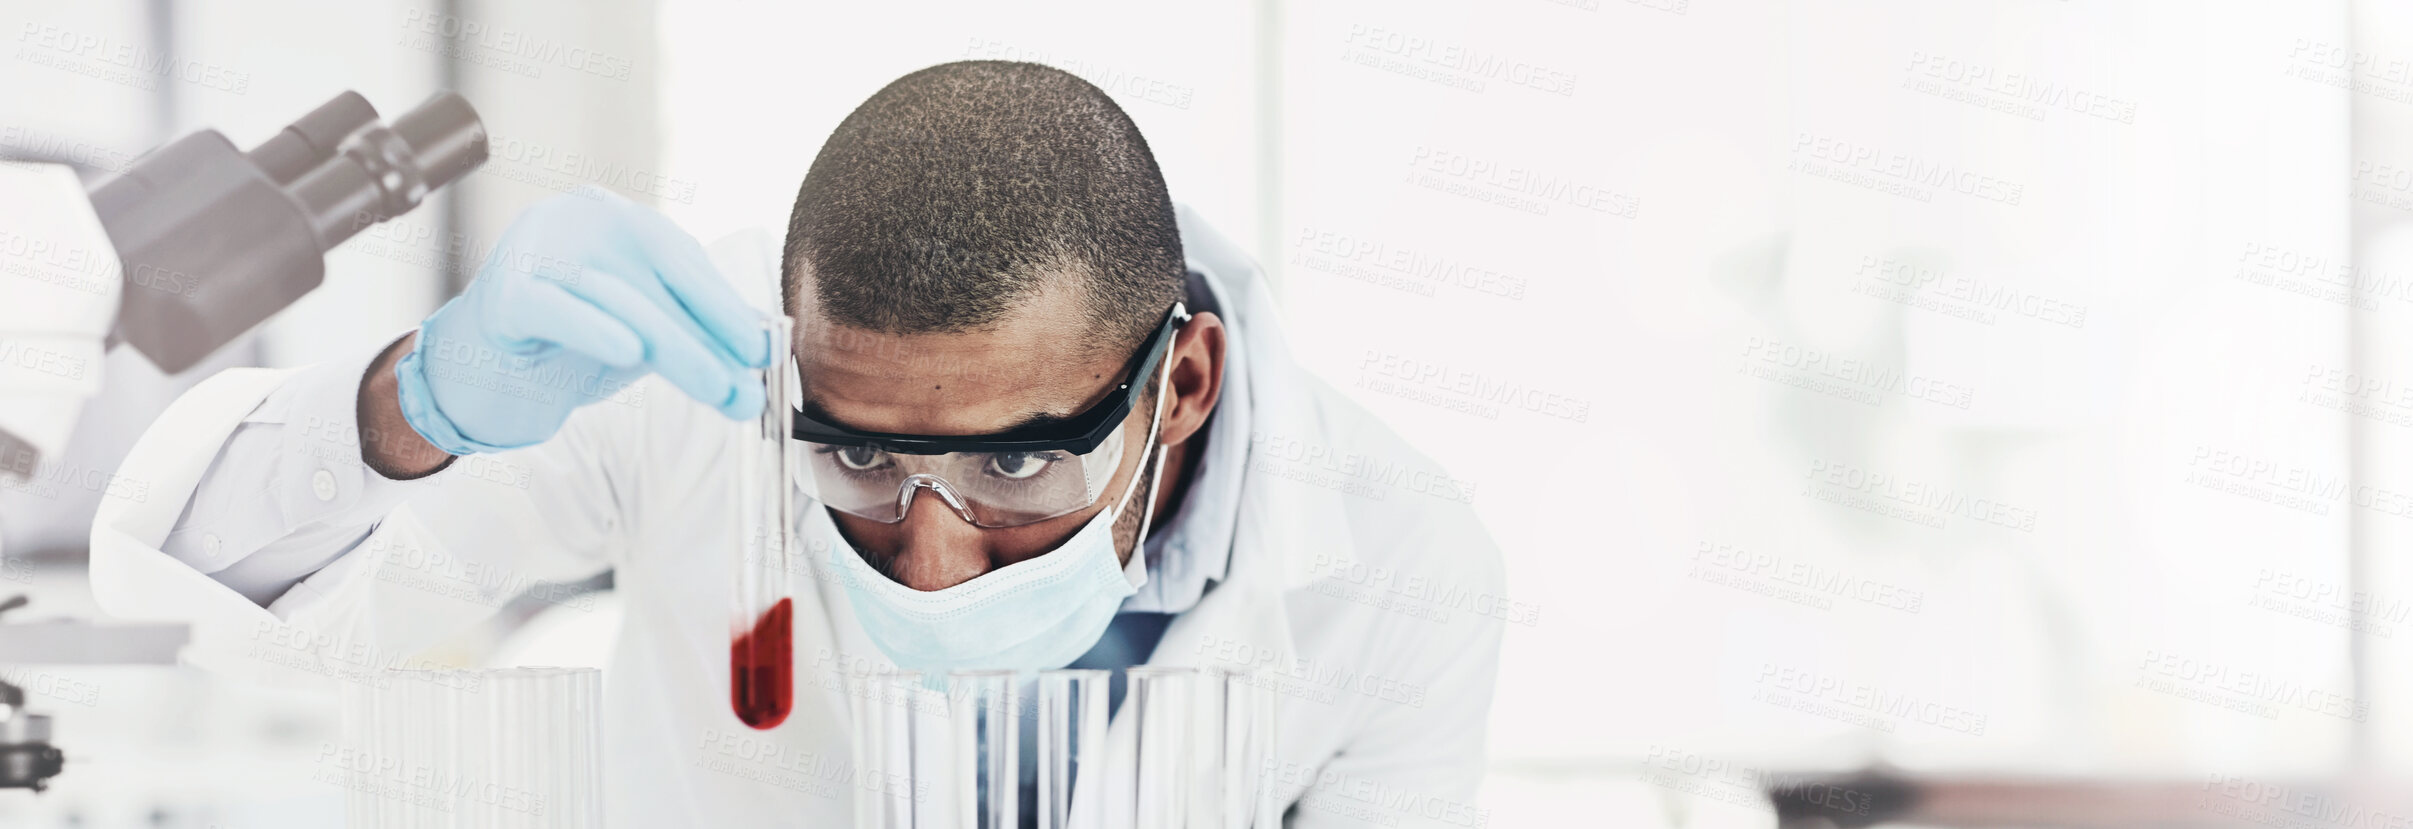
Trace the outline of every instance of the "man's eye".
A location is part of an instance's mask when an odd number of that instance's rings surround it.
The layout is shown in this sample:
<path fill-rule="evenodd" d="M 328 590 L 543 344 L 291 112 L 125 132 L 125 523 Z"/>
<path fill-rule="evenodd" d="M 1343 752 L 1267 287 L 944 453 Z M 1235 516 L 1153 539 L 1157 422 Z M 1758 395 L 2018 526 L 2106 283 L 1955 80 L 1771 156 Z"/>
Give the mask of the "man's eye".
<path fill-rule="evenodd" d="M 854 446 L 838 448 L 834 453 L 841 465 L 850 470 L 863 471 L 878 467 L 885 459 L 886 452 L 875 448 Z"/>
<path fill-rule="evenodd" d="M 992 454 L 988 470 L 996 476 L 1012 480 L 1028 479 L 1044 471 L 1052 462 L 1052 457 L 1045 453 L 1008 452 Z"/>

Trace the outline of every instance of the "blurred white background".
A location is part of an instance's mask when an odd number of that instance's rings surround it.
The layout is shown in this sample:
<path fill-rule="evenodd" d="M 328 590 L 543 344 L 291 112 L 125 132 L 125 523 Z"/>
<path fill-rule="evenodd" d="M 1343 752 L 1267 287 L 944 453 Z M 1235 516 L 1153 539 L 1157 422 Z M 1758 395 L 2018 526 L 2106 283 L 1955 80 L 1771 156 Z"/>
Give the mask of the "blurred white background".
<path fill-rule="evenodd" d="M 287 366 L 394 336 L 441 303 L 518 208 L 552 193 L 595 183 L 654 204 L 706 240 L 746 227 L 779 227 L 821 140 L 856 103 L 903 72 L 966 57 L 1035 60 L 1075 71 L 1115 95 L 1149 138 L 1175 195 L 1251 246 L 1274 280 L 1303 363 L 1385 418 L 1464 481 L 1510 561 L 1510 598 L 1536 611 L 1508 631 L 1484 805 L 1492 825 L 1768 825 L 1751 774 L 1892 767 L 1915 773 L 2200 781 L 2407 771 L 2413 688 L 2413 465 L 2413 230 L 2413 10 L 2382 2 L 1733 2 L 1682 0 L 1513 0 L 1499 3 L 1264 0 L 1158 8 L 1117 3 L 800 4 L 453 0 L 0 0 L 0 154 L 61 155 L 107 173 L 174 135 L 214 126 L 247 147 L 341 89 L 358 89 L 390 116 L 447 87 L 467 95 L 492 129 L 494 159 L 431 208 L 353 241 L 332 258 L 327 286 L 218 361 Z M 0 791 L 0 819 L 14 825 L 323 825 L 342 793 L 310 776 L 332 714 L 317 702 L 162 669 L 52 671 L 55 709 L 70 771 L 43 800 Z M 184 384 L 117 353 L 107 398 L 48 480 L 0 492 L 0 543 L 51 612 L 81 613 L 80 549 L 94 499 L 74 470 L 113 469 L 134 435 Z M 1370 497 L 1431 497 L 1369 481 Z"/>

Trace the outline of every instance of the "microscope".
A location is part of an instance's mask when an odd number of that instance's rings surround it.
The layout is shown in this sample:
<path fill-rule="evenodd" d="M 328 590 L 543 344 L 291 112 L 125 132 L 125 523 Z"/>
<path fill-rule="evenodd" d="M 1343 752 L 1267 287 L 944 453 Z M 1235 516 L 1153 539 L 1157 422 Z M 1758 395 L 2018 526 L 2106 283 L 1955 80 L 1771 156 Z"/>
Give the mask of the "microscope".
<path fill-rule="evenodd" d="M 45 787 L 48 779 L 63 771 L 64 755 L 58 748 L 49 745 L 50 719 L 47 715 L 34 714 L 25 710 L 26 696 L 24 688 L 0 680 L 0 788 L 26 788 L 39 791 Z M 29 601 L 25 596 L 19 595 L 0 603 L 0 612 L 22 606 Z"/>
<path fill-rule="evenodd" d="M 37 286 L 18 284 L 20 307 L 0 335 L 102 351 L 127 343 L 169 374 L 189 368 L 323 283 L 325 253 L 365 229 L 417 208 L 431 192 L 465 176 L 488 159 L 487 132 L 475 111 L 458 95 L 442 92 L 389 123 L 359 94 L 347 91 L 321 105 L 246 153 L 214 129 L 197 132 L 153 150 L 119 175 L 78 194 L 74 181 L 36 172 L 31 185 L 0 192 L 0 225 L 26 225 L 73 215 L 89 240 L 94 217 L 118 266 L 113 313 L 52 298 L 46 306 Z M 65 620 L 0 625 L 0 665 L 87 664 L 173 664 L 190 634 L 184 625 L 105 625 Z M 43 454 L 58 451 L 97 378 L 82 388 L 41 377 L 9 376 L 0 393 L 0 475 L 29 476 Z M 50 717 L 28 711 L 26 690 L 0 677 L 0 788 L 42 789 L 64 769 L 64 755 L 50 743 Z M 36 273 L 44 262 L 8 260 L 40 254 L 0 249 L 0 273 Z M 0 614 L 26 605 L 27 596 L 0 600 Z M 64 312 L 70 309 L 103 311 L 85 316 Z"/>
<path fill-rule="evenodd" d="M 0 476 L 29 477 L 41 459 L 62 449 L 86 398 L 99 389 L 98 371 L 86 370 L 104 351 L 125 342 L 166 373 L 182 372 L 322 283 L 325 253 L 368 227 L 414 210 L 430 193 L 468 174 L 488 158 L 488 135 L 476 112 L 457 94 L 441 93 L 386 124 L 363 96 L 347 91 L 321 105 L 246 153 L 214 129 L 197 132 L 146 153 L 121 174 L 85 190 L 56 171 L 0 169 L 9 176 L 0 191 L 0 234 L 16 234 L 0 251 L 0 293 L 18 304 L 0 309 L 0 336 L 45 356 L 31 367 L 0 366 Z M 70 271 L 101 271 L 99 284 L 64 293 L 30 274 L 56 276 L 64 256 Z"/>
<path fill-rule="evenodd" d="M 325 253 L 370 226 L 411 211 L 434 190 L 460 178 L 487 160 L 487 135 L 475 111 L 457 94 L 442 93 L 386 125 L 362 95 L 345 91 L 246 154 L 216 131 L 201 131 L 152 151 L 121 175 L 92 189 L 90 200 L 122 262 L 126 285 L 113 334 L 169 374 L 182 371 L 322 283 Z M 207 283 L 208 290 L 186 290 L 187 281 Z"/>

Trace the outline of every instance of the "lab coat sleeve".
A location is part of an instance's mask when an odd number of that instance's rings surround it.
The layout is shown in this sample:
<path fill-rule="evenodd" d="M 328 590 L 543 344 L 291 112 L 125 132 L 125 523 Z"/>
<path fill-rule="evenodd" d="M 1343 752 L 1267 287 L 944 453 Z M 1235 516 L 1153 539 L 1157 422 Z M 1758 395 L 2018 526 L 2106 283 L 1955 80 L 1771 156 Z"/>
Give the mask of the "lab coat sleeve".
<path fill-rule="evenodd" d="M 362 465 L 355 412 L 359 382 L 385 344 L 293 373 L 234 428 L 203 475 L 178 522 L 161 545 L 161 551 L 265 607 L 297 583 L 358 547 L 378 520 L 398 506 L 418 482 L 389 480 Z"/>
<path fill-rule="evenodd" d="M 434 477 L 393 482 L 362 465 L 352 401 L 374 349 L 304 370 L 237 370 L 223 373 L 185 393 L 136 443 L 120 473 L 144 482 L 138 498 L 106 497 L 94 524 L 92 572 L 102 609 L 122 617 L 186 622 L 194 627 L 187 662 L 267 680 L 350 679 L 387 667 L 409 667 L 424 647 L 492 612 L 527 589 L 601 573 L 622 552 L 624 466 L 640 448 L 647 384 L 575 414 L 552 440 L 524 450 L 460 458 Z"/>
<path fill-rule="evenodd" d="M 1368 653 L 1387 655 L 1367 660 L 1348 676 L 1348 692 L 1367 703 L 1354 736 L 1323 767 L 1288 816 L 1290 829 L 1336 829 L 1340 827 L 1483 827 L 1491 815 L 1475 796 L 1486 767 L 1486 735 L 1498 670 L 1504 622 L 1518 612 L 1506 602 L 1500 555 L 1469 509 L 1430 512 L 1415 528 L 1393 535 L 1359 525 L 1369 543 L 1421 547 L 1427 554 L 1402 563 L 1392 582 L 1411 615 L 1386 626 Z"/>

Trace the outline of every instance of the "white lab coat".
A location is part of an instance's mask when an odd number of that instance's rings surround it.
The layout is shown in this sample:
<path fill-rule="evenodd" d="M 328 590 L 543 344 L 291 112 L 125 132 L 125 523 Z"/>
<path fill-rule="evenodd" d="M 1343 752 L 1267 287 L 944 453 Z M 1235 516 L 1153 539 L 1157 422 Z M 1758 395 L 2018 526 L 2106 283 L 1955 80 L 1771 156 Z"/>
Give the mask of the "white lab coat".
<path fill-rule="evenodd" d="M 478 472 L 433 478 L 379 522 L 364 541 L 263 609 L 160 549 L 229 432 L 292 371 L 230 370 L 183 396 L 136 445 L 120 473 L 148 482 L 146 499 L 109 499 L 94 522 L 91 569 L 96 591 L 107 611 L 130 618 L 188 620 L 196 629 L 187 660 L 222 671 L 348 679 L 411 654 L 436 637 L 490 613 L 494 602 L 531 580 L 574 579 L 613 568 L 626 615 L 604 686 L 606 807 L 619 827 L 842 826 L 861 784 L 851 772 L 844 674 L 890 667 L 862 633 L 841 590 L 817 568 L 797 574 L 795 707 L 783 726 L 759 733 L 735 721 L 728 702 L 730 482 L 720 458 L 736 428 L 655 380 L 579 412 L 547 444 L 492 456 Z M 1470 495 L 1356 405 L 1291 363 L 1266 283 L 1246 256 L 1184 208 L 1180 216 L 1190 267 L 1217 283 L 1252 399 L 1248 452 L 1227 578 L 1169 626 L 1150 664 L 1271 667 L 1286 708 L 1272 780 L 1294 826 L 1481 826 L 1489 814 L 1473 804 L 1503 620 L 1521 611 L 1503 598 L 1500 556 L 1464 501 Z M 770 308 L 778 258 L 767 234 L 713 247 L 718 266 L 762 307 Z M 274 511 L 275 505 L 234 503 L 224 508 Z"/>

